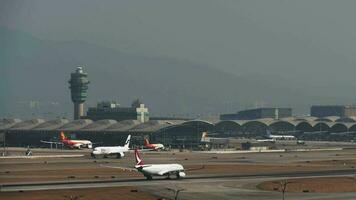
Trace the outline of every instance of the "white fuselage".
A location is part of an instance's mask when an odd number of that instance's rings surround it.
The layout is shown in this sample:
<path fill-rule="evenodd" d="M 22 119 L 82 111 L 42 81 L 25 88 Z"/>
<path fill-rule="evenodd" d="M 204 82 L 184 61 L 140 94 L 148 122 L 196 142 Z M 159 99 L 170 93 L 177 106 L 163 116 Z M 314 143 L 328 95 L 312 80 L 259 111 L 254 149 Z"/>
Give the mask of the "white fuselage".
<path fill-rule="evenodd" d="M 159 176 L 163 176 L 172 174 L 176 174 L 178 173 L 180 177 L 185 177 L 184 168 L 182 165 L 178 164 L 151 164 L 147 165 L 136 165 L 135 167 L 137 170 L 145 175 L 149 175 L 154 176 L 152 175 Z"/>
<path fill-rule="evenodd" d="M 290 140 L 295 139 L 295 136 L 289 135 L 269 135 L 269 138 L 279 140 Z"/>
<path fill-rule="evenodd" d="M 155 149 L 164 149 L 164 145 L 162 144 L 155 144 Z"/>
<path fill-rule="evenodd" d="M 101 155 L 118 154 L 123 154 L 123 153 L 128 151 L 129 149 L 125 147 L 119 146 L 113 146 L 109 147 L 98 147 L 94 148 L 93 152 L 91 152 L 95 155 Z"/>

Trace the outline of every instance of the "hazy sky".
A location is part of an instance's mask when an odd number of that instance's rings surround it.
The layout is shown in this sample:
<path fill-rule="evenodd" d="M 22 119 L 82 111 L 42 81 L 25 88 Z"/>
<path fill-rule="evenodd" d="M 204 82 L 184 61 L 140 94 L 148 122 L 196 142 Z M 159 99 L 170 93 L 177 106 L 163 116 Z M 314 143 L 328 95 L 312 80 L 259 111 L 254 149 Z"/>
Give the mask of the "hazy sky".
<path fill-rule="evenodd" d="M 315 83 L 322 84 L 325 77 L 329 79 L 339 78 L 341 82 L 347 83 L 347 79 L 353 78 L 353 73 L 344 73 L 339 77 L 334 76 L 342 71 L 349 70 L 355 66 L 356 40 L 355 12 L 356 2 L 351 0 L 347 1 L 319 0 L 248 0 L 241 1 L 189 0 L 170 1 L 164 0 L 91 1 L 87 0 L 68 1 L 35 0 L 29 1 L 1 0 L 0 24 L 28 32 L 41 39 L 58 40 L 83 40 L 107 46 L 124 51 L 138 53 L 155 56 L 160 55 L 191 60 L 234 73 L 253 73 L 257 72 L 275 74 L 298 79 L 304 75 L 307 82 L 313 78 Z M 330 55 L 342 62 L 338 66 L 322 59 L 331 59 Z M 314 53 L 318 55 L 297 55 L 304 49 L 308 53 Z M 301 62 L 297 59 L 310 59 L 310 62 Z M 327 69 L 329 73 L 323 73 L 322 69 Z"/>
<path fill-rule="evenodd" d="M 43 40 L 66 41 L 80 40 L 112 48 L 124 52 L 152 57 L 164 57 L 190 61 L 238 75 L 255 74 L 271 75 L 289 80 L 291 84 L 300 84 L 300 88 L 311 86 L 311 87 L 334 90 L 356 87 L 354 76 L 356 72 L 356 21 L 356 1 L 350 0 L 260 0 L 181 0 L 177 1 L 163 0 L 100 0 L 63 0 L 59 1 L 49 0 L 0 0 L 0 25 L 13 29 L 23 31 Z"/>

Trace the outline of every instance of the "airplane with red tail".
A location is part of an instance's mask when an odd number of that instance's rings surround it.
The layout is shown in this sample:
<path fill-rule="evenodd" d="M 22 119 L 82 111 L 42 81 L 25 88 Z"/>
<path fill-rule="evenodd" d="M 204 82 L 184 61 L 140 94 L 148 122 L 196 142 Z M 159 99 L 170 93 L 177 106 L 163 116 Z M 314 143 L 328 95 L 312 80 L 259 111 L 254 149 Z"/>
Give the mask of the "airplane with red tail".
<path fill-rule="evenodd" d="M 150 144 L 149 140 L 147 139 L 145 139 L 144 142 L 144 147 L 151 150 L 155 151 L 164 150 L 164 148 L 165 148 L 163 144 L 158 144 L 160 143 L 156 144 Z"/>
<path fill-rule="evenodd" d="M 75 148 L 79 149 L 83 148 L 87 148 L 91 149 L 93 146 L 92 142 L 88 140 L 72 140 L 67 138 L 63 131 L 61 132 L 60 133 L 60 140 L 59 142 L 43 141 L 41 140 L 42 143 L 55 144 L 65 145 L 71 148 Z"/>

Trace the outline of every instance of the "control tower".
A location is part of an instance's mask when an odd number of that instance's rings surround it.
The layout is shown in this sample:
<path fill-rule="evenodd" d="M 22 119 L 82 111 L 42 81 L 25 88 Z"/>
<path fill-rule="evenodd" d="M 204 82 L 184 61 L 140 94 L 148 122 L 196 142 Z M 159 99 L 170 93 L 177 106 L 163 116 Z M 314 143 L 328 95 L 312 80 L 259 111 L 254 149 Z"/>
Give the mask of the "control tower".
<path fill-rule="evenodd" d="M 74 120 L 79 119 L 84 113 L 84 103 L 87 97 L 87 93 L 89 81 L 87 78 L 88 74 L 83 72 L 83 67 L 79 66 L 78 65 L 75 72 L 71 74 L 71 79 L 69 80 L 69 84 L 70 84 L 69 88 L 71 91 L 71 98 L 74 104 Z"/>

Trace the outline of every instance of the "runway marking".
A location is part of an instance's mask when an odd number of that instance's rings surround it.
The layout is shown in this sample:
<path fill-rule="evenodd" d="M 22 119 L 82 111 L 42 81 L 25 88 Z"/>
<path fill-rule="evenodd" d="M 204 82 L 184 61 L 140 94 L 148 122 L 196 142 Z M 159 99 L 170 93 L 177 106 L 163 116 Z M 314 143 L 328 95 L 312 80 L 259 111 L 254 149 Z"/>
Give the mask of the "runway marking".
<path fill-rule="evenodd" d="M 69 154 L 65 154 L 63 155 L 48 155 L 32 156 L 6 156 L 0 157 L 0 159 L 28 159 L 45 158 L 68 158 L 83 157 L 86 155 L 82 154 L 75 154 L 67 155 Z"/>
<path fill-rule="evenodd" d="M 172 181 L 177 183 L 206 181 L 210 181 L 210 179 L 214 179 L 214 181 L 219 181 L 219 179 L 223 179 L 224 181 L 240 179 L 259 178 L 275 178 L 286 177 L 290 178 L 295 177 L 308 177 L 329 176 L 333 176 L 350 175 L 356 173 L 356 169 L 351 169 L 349 170 L 337 170 L 321 171 L 299 172 L 278 173 L 258 174 L 234 174 L 203 176 L 193 176 L 178 180 L 155 179 L 148 181 L 142 178 L 138 179 L 138 178 L 115 180 L 110 180 L 88 181 L 75 181 L 49 182 L 31 183 L 21 184 L 7 184 L 1 185 L 1 191 L 8 191 L 31 190 L 39 190 L 60 189 L 75 188 L 98 187 L 106 187 L 114 185 L 122 186 L 139 185 L 148 185 L 165 183 L 168 181 Z"/>

